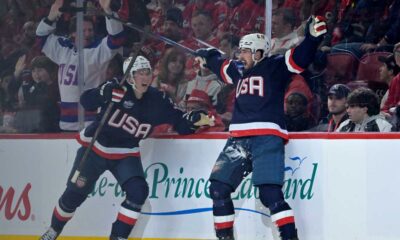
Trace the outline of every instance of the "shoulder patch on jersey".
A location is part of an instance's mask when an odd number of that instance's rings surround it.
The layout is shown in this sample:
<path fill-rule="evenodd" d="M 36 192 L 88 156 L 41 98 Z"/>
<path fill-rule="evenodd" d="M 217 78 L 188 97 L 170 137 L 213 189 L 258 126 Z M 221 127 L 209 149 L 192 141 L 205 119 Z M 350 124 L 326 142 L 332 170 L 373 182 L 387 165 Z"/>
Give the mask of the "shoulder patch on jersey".
<path fill-rule="evenodd" d="M 71 40 L 72 39 L 64 38 L 60 37 L 58 40 L 59 44 L 63 47 L 66 47 L 71 49 L 75 47 L 74 46 Z"/>
<path fill-rule="evenodd" d="M 130 101 L 124 101 L 123 104 L 124 108 L 128 108 L 128 109 L 133 107 L 134 105 L 134 103 L 133 102 L 129 100 Z"/>

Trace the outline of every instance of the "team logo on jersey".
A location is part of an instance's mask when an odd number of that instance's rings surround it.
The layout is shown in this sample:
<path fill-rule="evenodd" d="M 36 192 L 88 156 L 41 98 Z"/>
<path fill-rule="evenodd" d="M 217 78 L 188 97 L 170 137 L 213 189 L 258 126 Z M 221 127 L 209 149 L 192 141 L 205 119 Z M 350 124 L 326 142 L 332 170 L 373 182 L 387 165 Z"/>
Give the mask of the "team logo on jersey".
<path fill-rule="evenodd" d="M 126 108 L 132 108 L 134 105 L 135 104 L 131 101 L 124 101 L 123 105 L 125 109 Z"/>
<path fill-rule="evenodd" d="M 79 176 L 76 181 L 76 184 L 78 188 L 82 188 L 86 185 L 87 179 L 85 177 L 81 176 Z"/>

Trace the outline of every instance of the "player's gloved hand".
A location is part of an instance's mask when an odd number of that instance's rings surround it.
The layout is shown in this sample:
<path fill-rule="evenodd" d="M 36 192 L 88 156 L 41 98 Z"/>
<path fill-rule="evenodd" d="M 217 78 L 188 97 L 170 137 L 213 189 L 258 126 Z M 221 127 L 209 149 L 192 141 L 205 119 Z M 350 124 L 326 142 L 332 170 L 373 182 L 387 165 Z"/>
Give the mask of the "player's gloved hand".
<path fill-rule="evenodd" d="M 126 92 L 126 88 L 119 86 L 116 82 L 110 81 L 105 82 L 100 88 L 100 94 L 106 102 L 112 101 L 117 103 L 121 101 L 121 100 L 124 96 Z"/>
<path fill-rule="evenodd" d="M 202 110 L 194 110 L 184 114 L 183 117 L 192 124 L 192 128 L 195 129 L 196 129 L 202 126 L 214 126 L 215 124 L 215 120 L 214 116 L 210 116 L 206 111 Z"/>
<path fill-rule="evenodd" d="M 322 39 L 323 35 L 327 32 L 327 29 L 326 24 L 322 16 L 311 16 L 307 23 L 305 30 L 305 34 L 314 38 L 318 40 Z"/>
<path fill-rule="evenodd" d="M 233 63 L 236 67 L 241 76 L 243 76 L 244 68 L 244 63 L 242 61 L 238 60 L 234 60 L 232 61 Z"/>
<path fill-rule="evenodd" d="M 196 54 L 195 60 L 200 63 L 200 67 L 204 68 L 207 67 L 207 59 L 213 56 L 217 55 L 221 56 L 221 54 L 217 49 L 213 48 L 201 48 L 197 50 L 196 49 L 195 56 Z"/>

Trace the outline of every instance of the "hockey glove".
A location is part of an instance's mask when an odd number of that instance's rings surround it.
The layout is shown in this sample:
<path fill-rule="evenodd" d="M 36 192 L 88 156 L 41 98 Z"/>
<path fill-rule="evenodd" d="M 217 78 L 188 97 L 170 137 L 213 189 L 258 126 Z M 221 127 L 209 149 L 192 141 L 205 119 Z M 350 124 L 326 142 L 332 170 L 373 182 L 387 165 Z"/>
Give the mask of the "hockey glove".
<path fill-rule="evenodd" d="M 307 23 L 305 30 L 305 34 L 317 40 L 318 40 L 322 39 L 323 35 L 327 32 L 327 29 L 326 24 L 322 16 L 311 16 Z"/>
<path fill-rule="evenodd" d="M 195 56 L 196 54 L 195 60 L 199 62 L 201 68 L 209 67 L 207 65 L 207 59 L 213 56 L 217 56 L 215 55 L 221 56 L 221 54 L 217 49 L 213 48 L 201 48 L 197 50 L 196 49 Z"/>
<path fill-rule="evenodd" d="M 103 98 L 105 102 L 107 102 L 112 101 L 117 103 L 121 101 L 121 100 L 124 96 L 126 92 L 126 88 L 119 86 L 116 82 L 110 81 L 105 82 L 100 88 L 100 94 Z"/>
<path fill-rule="evenodd" d="M 184 114 L 183 117 L 188 121 L 189 121 L 192 126 L 191 128 L 194 129 L 196 129 L 202 126 L 213 126 L 215 125 L 214 120 L 215 120 L 214 116 L 209 116 L 208 113 L 202 110 L 194 110 Z"/>

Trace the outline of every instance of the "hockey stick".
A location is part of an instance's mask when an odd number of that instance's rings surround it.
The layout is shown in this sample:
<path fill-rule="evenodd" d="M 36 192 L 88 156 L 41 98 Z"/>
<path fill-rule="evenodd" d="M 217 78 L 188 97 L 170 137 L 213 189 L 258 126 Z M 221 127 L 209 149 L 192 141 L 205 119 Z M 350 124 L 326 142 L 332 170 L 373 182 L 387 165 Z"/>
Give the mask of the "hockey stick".
<path fill-rule="evenodd" d="M 130 22 L 128 22 L 124 21 L 119 18 L 112 15 L 109 15 L 105 14 L 105 16 L 107 16 L 115 20 L 120 22 L 125 26 L 135 30 L 142 33 L 143 34 L 147 35 L 147 37 L 150 37 L 154 39 L 163 41 L 164 42 L 173 46 L 175 46 L 188 53 L 194 56 L 196 56 L 195 50 L 192 49 L 183 45 L 168 38 L 156 33 L 154 33 L 150 31 L 147 32 L 139 26 L 136 25 Z"/>
<path fill-rule="evenodd" d="M 179 43 L 160 34 L 149 31 L 146 31 L 141 27 L 130 22 L 125 21 L 113 15 L 105 14 L 107 13 L 99 12 L 97 9 L 89 8 L 86 10 L 97 15 L 102 15 L 110 18 L 115 20 L 119 22 L 125 26 L 146 35 L 148 37 L 155 39 L 155 40 L 159 40 L 173 46 L 177 47 L 186 52 L 194 56 L 197 56 L 196 51 L 186 46 Z M 195 38 L 196 41 L 204 45 L 205 46 L 215 48 L 215 47 L 200 40 Z M 219 52 L 224 52 L 220 50 L 216 48 Z"/>
<path fill-rule="evenodd" d="M 197 41 L 199 43 L 210 48 L 213 48 L 220 52 L 220 53 L 224 55 L 226 53 L 224 52 L 223 51 L 208 43 L 197 38 L 192 37 L 194 38 L 193 39 Z"/>
<path fill-rule="evenodd" d="M 98 137 L 98 136 L 102 129 L 114 105 L 114 101 L 110 101 L 105 111 L 95 132 L 80 161 L 79 164 L 72 177 L 71 180 L 72 183 L 76 183 L 78 178 L 82 181 L 86 183 L 86 178 L 82 176 L 80 176 L 80 173 L 83 168 L 88 157 L 88 155 Z M 134 49 L 132 56 L 132 59 L 127 67 L 127 68 L 119 84 L 121 87 L 125 83 L 130 74 L 130 70 L 132 67 L 136 59 L 139 54 L 141 48 L 146 40 L 148 35 L 146 34 L 149 30 L 151 26 L 146 26 L 142 33 L 144 33 L 139 43 L 139 47 Z"/>
<path fill-rule="evenodd" d="M 177 47 L 186 52 L 194 56 L 197 56 L 196 51 L 186 46 L 179 43 L 160 34 L 149 31 L 146 31 L 141 27 L 130 22 L 122 20 L 122 19 L 111 14 L 107 14 L 103 12 L 101 12 L 94 8 L 89 8 L 85 6 L 86 7 L 80 11 L 82 11 L 92 13 L 110 18 L 119 22 L 125 26 L 132 29 L 137 31 L 147 36 L 156 40 L 160 40 L 170 45 Z M 197 42 L 205 46 L 210 48 L 214 48 L 220 52 L 221 54 L 225 54 L 223 51 L 207 43 L 206 42 L 196 38 L 193 39 L 197 41 Z M 78 9 L 74 11 L 79 11 L 81 9 Z M 72 9 L 74 10 L 74 8 L 70 8 Z"/>

